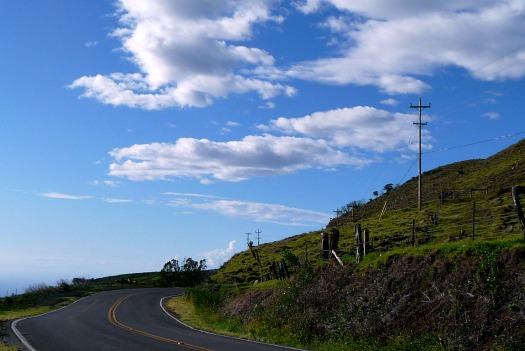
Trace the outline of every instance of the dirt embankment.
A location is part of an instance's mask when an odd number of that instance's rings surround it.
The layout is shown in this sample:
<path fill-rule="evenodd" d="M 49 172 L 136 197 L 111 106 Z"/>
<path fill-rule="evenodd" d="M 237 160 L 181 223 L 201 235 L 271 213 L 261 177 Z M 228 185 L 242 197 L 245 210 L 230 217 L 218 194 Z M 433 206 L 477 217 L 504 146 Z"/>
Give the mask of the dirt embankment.
<path fill-rule="evenodd" d="M 342 337 L 358 339 L 371 337 L 382 341 L 407 340 L 425 336 L 451 350 L 487 350 L 499 347 L 506 350 L 520 350 L 525 344 L 525 248 L 515 248 L 498 251 L 487 250 L 475 253 L 467 251 L 459 255 L 447 256 L 435 252 L 424 256 L 392 256 L 380 267 L 375 266 L 364 270 L 356 270 L 356 266 L 342 267 L 335 265 L 325 265 L 312 274 L 303 274 L 281 288 L 269 290 L 256 290 L 237 297 L 222 308 L 223 315 L 240 319 L 250 329 L 278 330 L 295 334 L 300 340 L 327 340 Z"/>

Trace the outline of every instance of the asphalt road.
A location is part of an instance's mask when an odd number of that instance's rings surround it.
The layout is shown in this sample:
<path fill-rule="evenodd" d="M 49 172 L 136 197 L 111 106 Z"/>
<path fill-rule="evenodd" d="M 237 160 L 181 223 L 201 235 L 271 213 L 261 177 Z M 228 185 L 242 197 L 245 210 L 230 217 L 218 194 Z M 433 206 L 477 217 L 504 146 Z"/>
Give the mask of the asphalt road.
<path fill-rule="evenodd" d="M 52 351 L 74 350 L 79 351 L 149 350 L 243 351 L 282 351 L 288 349 L 280 346 L 253 342 L 197 331 L 182 324 L 162 308 L 161 301 L 164 297 L 182 294 L 182 289 L 130 289 L 98 293 L 80 300 L 60 310 L 48 314 L 15 321 L 12 327 L 27 342 L 23 350 Z"/>

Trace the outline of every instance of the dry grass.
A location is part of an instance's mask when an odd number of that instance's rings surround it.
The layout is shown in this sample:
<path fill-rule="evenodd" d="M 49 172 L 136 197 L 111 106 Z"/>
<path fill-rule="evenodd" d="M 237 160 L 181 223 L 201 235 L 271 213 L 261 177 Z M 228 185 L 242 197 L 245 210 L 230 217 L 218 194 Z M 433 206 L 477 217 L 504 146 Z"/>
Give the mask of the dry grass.
<path fill-rule="evenodd" d="M 239 330 L 236 325 L 220 319 L 217 315 L 210 314 L 206 316 L 196 313 L 194 304 L 182 296 L 180 297 L 174 297 L 168 300 L 166 304 L 167 308 L 178 316 L 179 320 L 192 327 L 197 329 L 224 335 L 232 336 L 242 338 L 250 339 L 250 335 Z"/>
<path fill-rule="evenodd" d="M 41 307 L 30 308 L 21 310 L 11 311 L 0 311 L 0 322 L 3 322 L 16 319 L 32 316 L 49 312 L 53 310 L 53 308 L 49 306 L 39 306 Z"/>

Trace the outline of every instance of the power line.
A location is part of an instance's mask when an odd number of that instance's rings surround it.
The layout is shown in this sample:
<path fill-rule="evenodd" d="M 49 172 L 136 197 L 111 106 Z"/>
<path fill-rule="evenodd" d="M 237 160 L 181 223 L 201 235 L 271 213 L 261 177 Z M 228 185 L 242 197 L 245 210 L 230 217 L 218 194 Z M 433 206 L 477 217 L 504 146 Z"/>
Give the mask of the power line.
<path fill-rule="evenodd" d="M 497 140 L 507 138 L 521 134 L 525 134 L 525 131 L 520 131 L 522 132 L 517 132 L 512 134 L 504 135 L 484 140 L 470 143 L 441 149 L 424 152 L 424 154 L 427 154 L 439 152 L 466 147 L 475 145 L 488 142 Z"/>
<path fill-rule="evenodd" d="M 525 47 L 525 43 L 522 43 L 522 44 L 516 47 L 502 55 L 487 63 L 471 71 L 471 74 L 480 71 L 485 68 L 495 63 Z M 517 64 L 515 63 L 511 64 L 513 65 L 508 65 L 503 67 L 503 68 L 496 72 L 497 73 L 498 73 L 507 68 L 511 66 Z"/>
<path fill-rule="evenodd" d="M 447 106 L 440 109 L 437 113 L 442 116 L 452 113 L 456 113 L 460 107 L 467 106 L 473 101 L 479 97 L 485 95 L 485 91 L 484 93 L 478 94 L 467 99 L 462 99 L 462 101 L 455 104 L 450 104 Z M 481 71 L 487 67 L 499 61 L 500 61 L 514 53 L 518 52 L 520 49 L 525 48 L 525 43 L 521 43 L 521 44 L 501 55 L 495 58 L 491 61 L 485 63 L 469 71 L 470 75 L 473 76 L 477 72 Z M 504 66 L 495 73 L 498 73 L 518 63 L 516 62 Z M 454 84 L 460 81 L 467 80 L 464 78 L 458 78 L 454 80 L 449 84 Z M 514 87 L 507 89 L 509 90 L 513 90 L 522 86 L 525 83 L 521 83 Z"/>
<path fill-rule="evenodd" d="M 401 184 L 401 183 L 405 178 L 412 168 L 417 160 L 418 159 L 414 159 L 413 163 L 410 166 L 406 171 L 405 173 L 398 183 Z"/>

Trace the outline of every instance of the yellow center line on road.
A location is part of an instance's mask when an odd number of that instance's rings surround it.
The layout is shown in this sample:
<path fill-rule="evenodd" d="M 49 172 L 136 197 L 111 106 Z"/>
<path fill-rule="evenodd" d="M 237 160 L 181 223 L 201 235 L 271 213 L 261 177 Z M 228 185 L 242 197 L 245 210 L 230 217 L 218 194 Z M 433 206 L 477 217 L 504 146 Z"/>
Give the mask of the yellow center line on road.
<path fill-rule="evenodd" d="M 211 349 L 205 348 L 172 339 L 156 335 L 143 331 L 136 329 L 119 322 L 116 316 L 116 311 L 120 304 L 133 295 L 129 295 L 120 299 L 111 306 L 108 312 L 108 319 L 110 323 L 120 328 L 136 334 L 144 336 L 153 339 L 180 346 L 189 349 L 199 351 L 214 351 Z"/>

